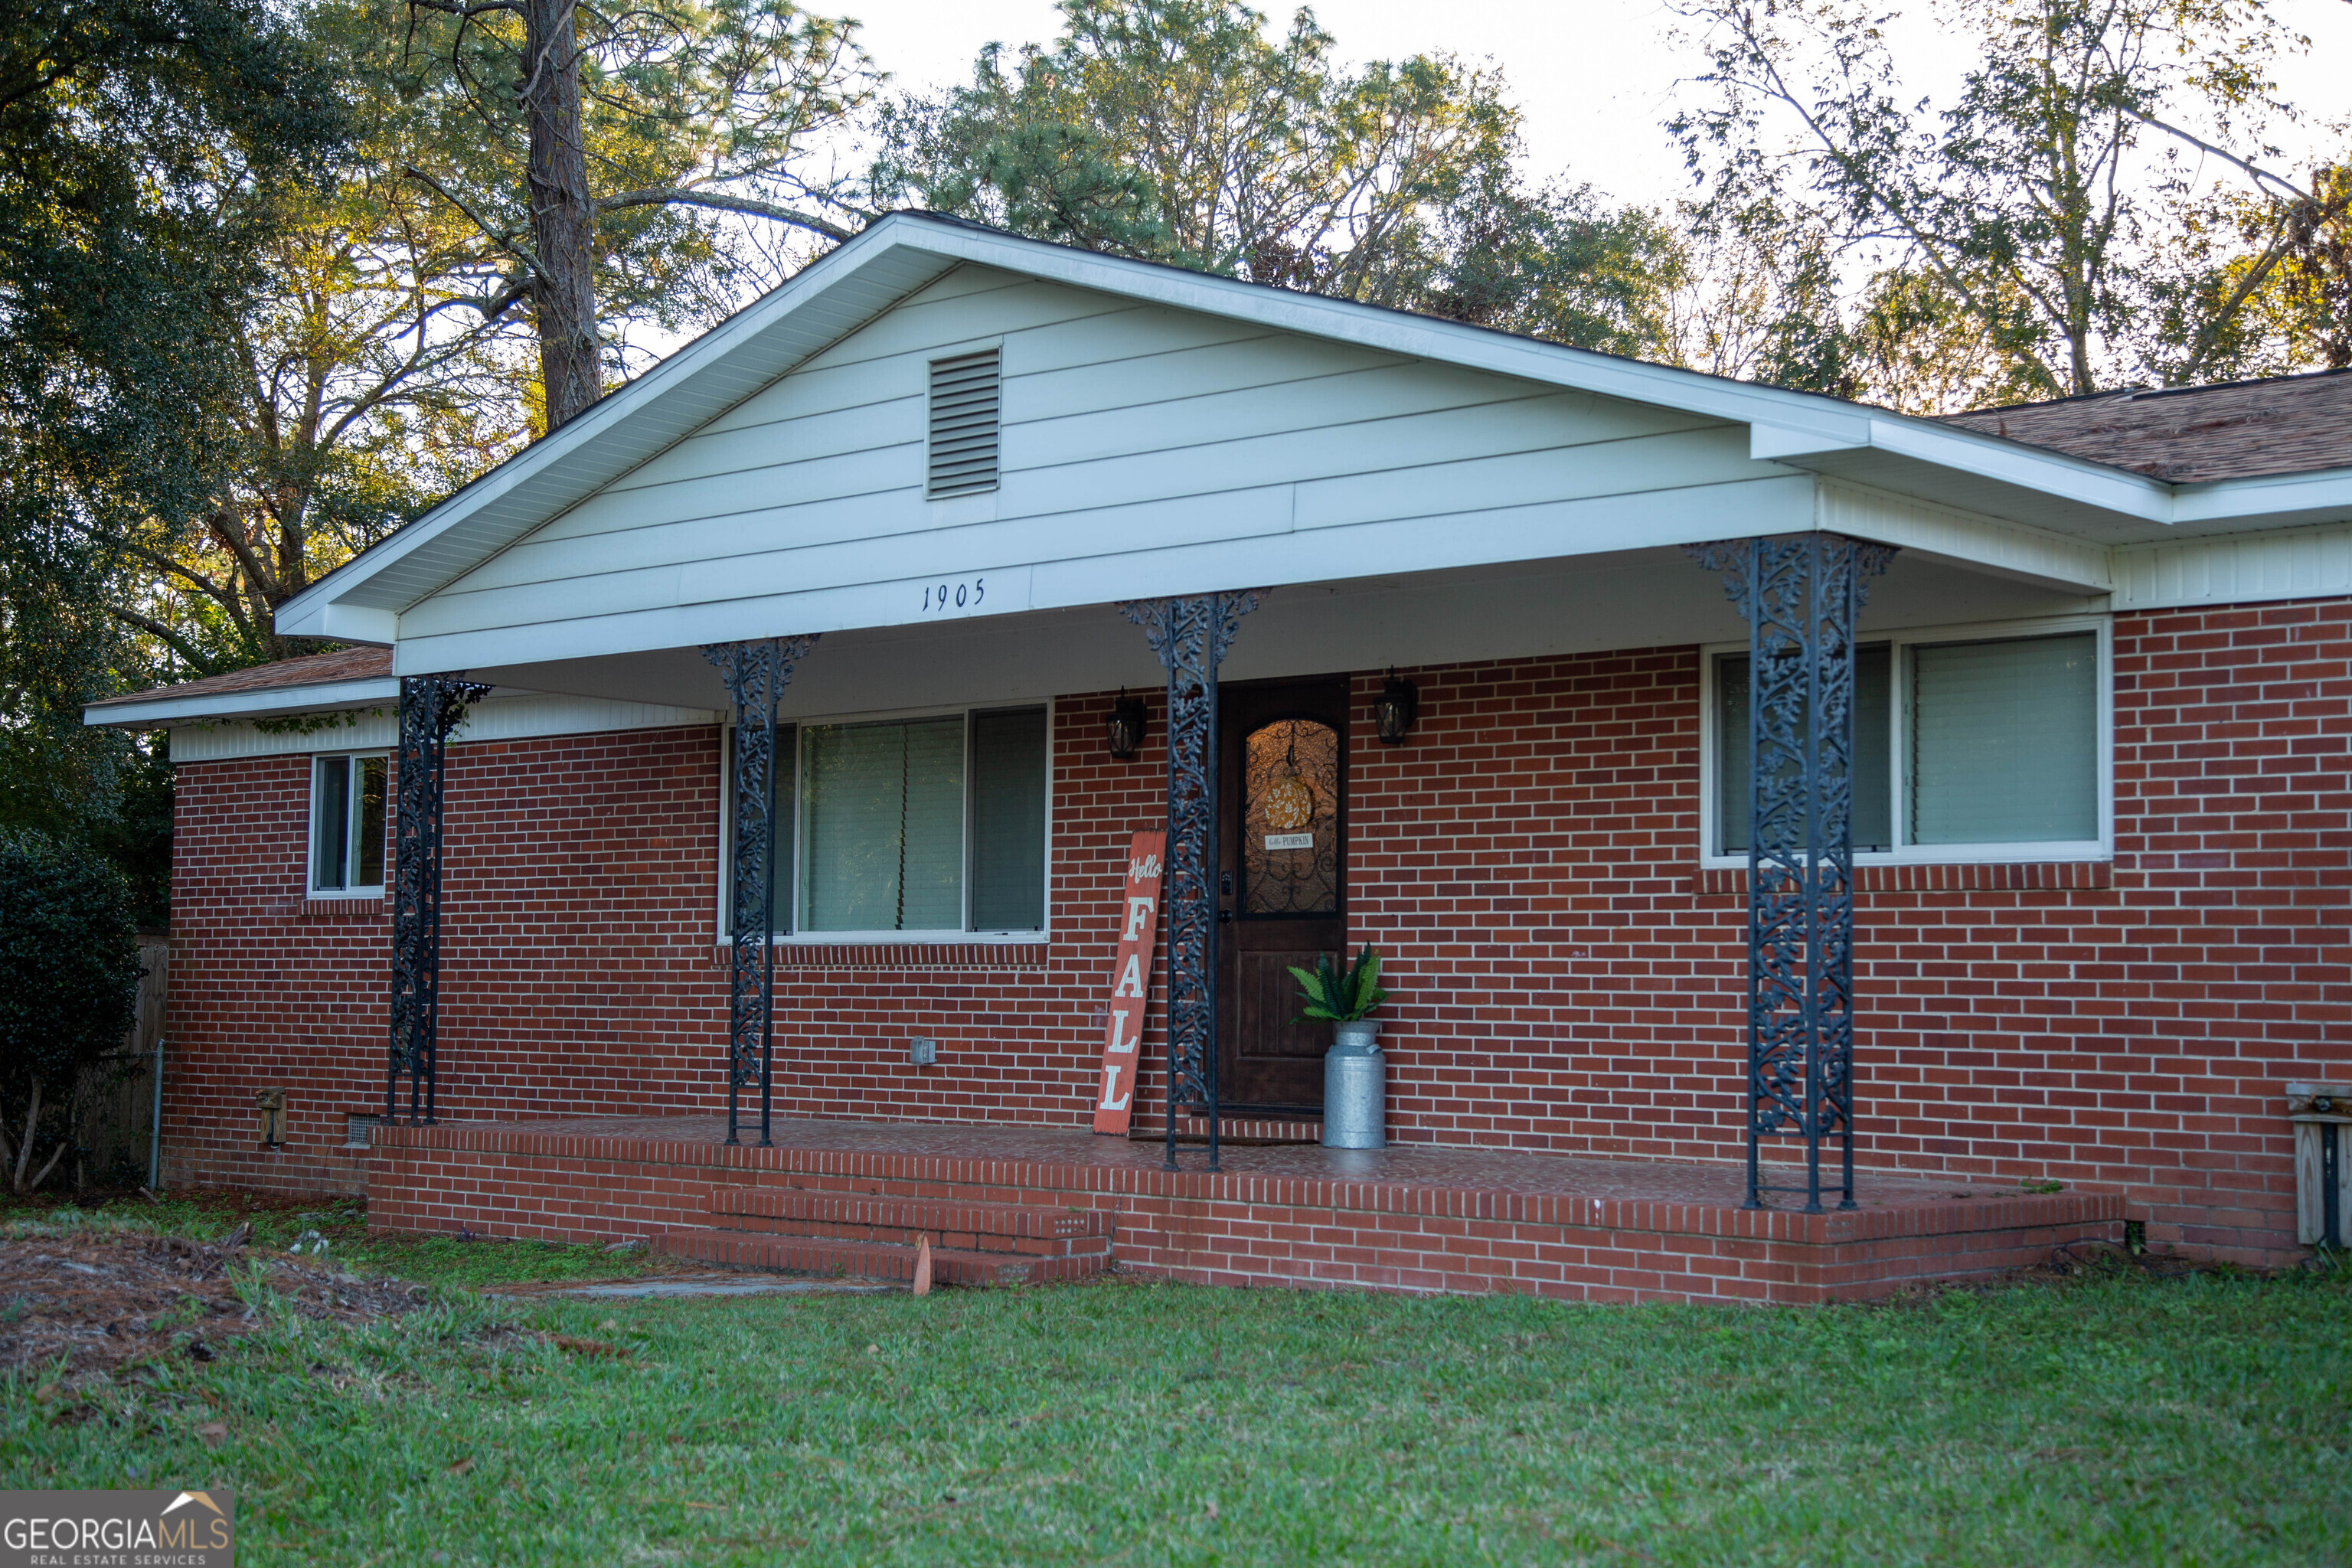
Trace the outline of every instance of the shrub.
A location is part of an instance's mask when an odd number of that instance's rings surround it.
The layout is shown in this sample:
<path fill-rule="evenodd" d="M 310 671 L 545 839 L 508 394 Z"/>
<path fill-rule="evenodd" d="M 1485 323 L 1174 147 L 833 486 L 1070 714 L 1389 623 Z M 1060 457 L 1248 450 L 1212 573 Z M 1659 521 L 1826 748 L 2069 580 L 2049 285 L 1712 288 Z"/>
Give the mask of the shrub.
<path fill-rule="evenodd" d="M 37 832 L 0 830 L 0 1151 L 14 1191 L 38 1186 L 73 1141 L 73 1096 L 83 1068 L 118 1047 L 134 1017 L 141 965 L 126 883 L 114 867 L 90 850 Z M 34 1164 L 36 1148 L 45 1142 L 52 1146 L 45 1163 Z"/>

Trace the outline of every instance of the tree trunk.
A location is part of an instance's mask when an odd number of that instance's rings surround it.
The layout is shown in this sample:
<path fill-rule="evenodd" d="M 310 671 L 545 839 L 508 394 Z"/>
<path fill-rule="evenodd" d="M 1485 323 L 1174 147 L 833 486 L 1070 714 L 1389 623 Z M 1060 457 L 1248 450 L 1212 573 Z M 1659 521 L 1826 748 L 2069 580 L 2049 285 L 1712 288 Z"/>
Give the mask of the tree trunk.
<path fill-rule="evenodd" d="M 599 340 L 593 279 L 595 243 L 585 159 L 574 15 L 578 0 L 524 0 L 526 43 L 522 95 L 529 132 L 528 184 L 538 268 L 532 297 L 541 359 L 547 430 L 551 432 L 593 403 L 601 395 Z"/>

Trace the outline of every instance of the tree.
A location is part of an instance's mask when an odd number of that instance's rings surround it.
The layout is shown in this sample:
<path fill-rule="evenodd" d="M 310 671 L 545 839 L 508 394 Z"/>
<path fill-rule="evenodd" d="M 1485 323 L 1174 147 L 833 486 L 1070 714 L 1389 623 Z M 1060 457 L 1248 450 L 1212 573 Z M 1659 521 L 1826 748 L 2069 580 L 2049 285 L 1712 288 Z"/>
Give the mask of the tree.
<path fill-rule="evenodd" d="M 2284 224 L 2286 196 L 2257 175 L 2266 126 L 2286 113 L 2266 73 L 2275 49 L 2303 43 L 2278 27 L 2264 0 L 1954 0 L 1949 35 L 1972 39 L 1977 53 L 1954 100 L 1928 120 L 1927 100 L 1906 108 L 1878 14 L 1851 0 L 1696 0 L 1684 7 L 1710 54 L 1712 99 L 1672 121 L 1716 216 L 1757 206 L 1802 213 L 1840 249 L 1840 266 L 1885 276 L 1884 300 L 1908 303 L 1907 331 L 1937 334 L 1937 359 L 1974 342 L 1996 362 L 1989 384 L 2047 397 L 2142 378 L 2177 384 L 2203 378 L 2251 294 L 2231 289 L 2184 289 L 2166 278 L 2166 246 L 2193 170 L 2183 155 L 2211 155 L 2247 177 L 2243 194 Z M 2257 153 L 2228 153 L 2231 140 Z"/>
<path fill-rule="evenodd" d="M 1620 352 L 1652 352 L 1664 343 L 1657 262 L 1667 253 L 1664 233 L 1646 213 L 1607 211 L 1587 187 L 1527 187 L 1515 174 L 1519 123 L 1497 73 L 1433 56 L 1345 71 L 1331 60 L 1333 40 L 1302 10 L 1278 40 L 1266 37 L 1264 17 L 1230 0 L 1063 0 L 1064 30 L 1053 47 L 984 50 L 969 87 L 887 105 L 880 118 L 873 205 L 915 204 L 1059 242 L 1373 303 L 1421 310 Z"/>
<path fill-rule="evenodd" d="M 846 237 L 855 219 L 847 181 L 816 166 L 817 145 L 867 102 L 874 79 L 849 22 L 811 16 L 786 0 L 641 0 L 626 9 L 604 10 L 575 0 L 405 0 L 403 37 L 417 92 L 454 89 L 464 121 L 404 171 L 472 226 L 485 259 L 497 258 L 504 284 L 480 304 L 486 316 L 524 302 L 536 327 L 544 429 L 559 426 L 598 398 L 618 355 L 614 322 L 641 313 L 669 321 L 716 319 L 745 286 L 772 283 L 793 257 L 744 238 L 746 217 L 830 242 Z"/>
<path fill-rule="evenodd" d="M 308 650 L 275 631 L 275 612 L 315 580 L 520 447 L 524 436 L 529 328 L 499 263 L 465 216 L 402 172 L 420 160 L 448 162 L 472 128 L 454 82 L 415 74 L 397 29 L 398 0 L 319 0 L 302 16 L 302 45 L 349 110 L 343 155 L 314 183 L 264 194 L 277 219 L 255 258 L 260 282 L 243 314 L 223 327 L 232 369 L 212 406 L 214 440 L 202 473 L 201 503 L 180 515 L 154 515 L 129 546 L 142 569 L 111 604 L 118 619 L 165 645 L 191 674 L 210 674 Z"/>
<path fill-rule="evenodd" d="M 1833 241 L 1819 225 L 1760 199 L 1742 205 L 1683 203 L 1669 331 L 1673 362 L 1706 373 L 1851 397 L 1857 394 L 1853 342 L 1843 327 Z"/>
<path fill-rule="evenodd" d="M 133 779 L 155 782 L 156 757 L 79 721 L 82 702 L 150 679 L 147 650 L 124 638 L 104 608 L 123 581 L 130 541 L 155 517 L 187 518 L 201 506 L 214 432 L 207 415 L 234 369 L 226 347 L 259 280 L 252 261 L 272 217 L 255 194 L 301 180 L 336 142 L 341 116 L 275 8 L 264 0 L 36 0 L 0 12 L 0 822 L 125 843 L 115 831 Z"/>
<path fill-rule="evenodd" d="M 119 1046 L 133 1017 L 142 967 L 125 887 L 120 873 L 98 855 L 33 832 L 0 829 L 0 1155 L 14 1192 L 29 1192 L 47 1177 L 74 1140 L 77 1088 L 85 1070 Z M 37 1165 L 37 1152 L 46 1143 L 51 1152 Z"/>
<path fill-rule="evenodd" d="M 2179 204 L 2179 226 L 2159 293 L 2173 339 L 2192 343 L 2200 368 L 2217 380 L 2352 366 L 2352 163 L 2319 163 L 2301 184 L 2269 168 L 2259 169 L 2261 195 L 2226 187 Z"/>

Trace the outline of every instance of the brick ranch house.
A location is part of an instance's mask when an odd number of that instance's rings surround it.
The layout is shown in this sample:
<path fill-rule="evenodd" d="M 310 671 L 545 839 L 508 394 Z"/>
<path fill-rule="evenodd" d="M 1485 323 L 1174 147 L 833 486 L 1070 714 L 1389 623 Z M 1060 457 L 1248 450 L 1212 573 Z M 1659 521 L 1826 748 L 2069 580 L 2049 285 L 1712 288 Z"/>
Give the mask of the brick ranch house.
<path fill-rule="evenodd" d="M 1933 420 L 894 215 L 290 603 L 278 627 L 349 648 L 93 705 L 90 722 L 169 731 L 179 776 L 163 1140 L 170 1183 L 368 1193 L 373 1224 L 585 1239 L 640 1236 L 710 1260 L 898 1271 L 929 1234 L 950 1279 L 1050 1278 L 1118 1267 L 1198 1280 L 1803 1301 L 2042 1258 L 2054 1246 L 2121 1238 L 2259 1263 L 2298 1255 L 2286 1089 L 2352 1062 L 2352 375 L 2107 395 Z M 1297 1023 L 1286 964 L 1370 942 L 1386 956 L 1387 1150 L 1318 1148 L 1323 1029 Z M 1129 1139 L 1092 1133 L 1131 836 L 1168 826 L 1168 884 Z"/>

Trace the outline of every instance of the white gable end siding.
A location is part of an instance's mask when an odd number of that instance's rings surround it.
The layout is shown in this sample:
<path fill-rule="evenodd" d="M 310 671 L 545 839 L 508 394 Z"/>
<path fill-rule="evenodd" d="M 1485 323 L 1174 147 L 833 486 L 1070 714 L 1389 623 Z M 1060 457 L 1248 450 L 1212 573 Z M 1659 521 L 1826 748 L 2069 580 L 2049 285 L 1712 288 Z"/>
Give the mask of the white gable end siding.
<path fill-rule="evenodd" d="M 1100 602 L 1120 596 L 1556 556 L 1662 542 L 1656 529 L 1673 514 L 1688 539 L 1810 526 L 1813 479 L 1749 458 L 1744 426 L 1162 308 L 980 268 L 946 277 L 401 616 L 401 668 L 418 669 L 667 647 L 733 637 L 921 621 L 923 583 L 987 575 L 982 613 Z M 924 386 L 929 359 L 994 344 L 1003 354 L 1003 484 L 992 494 L 937 501 L 924 500 Z"/>

